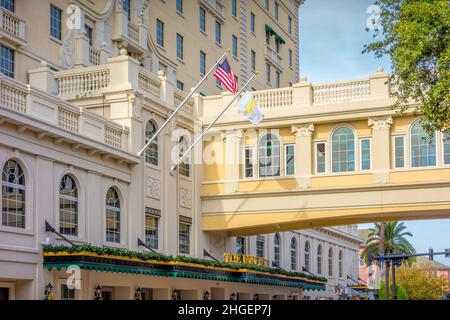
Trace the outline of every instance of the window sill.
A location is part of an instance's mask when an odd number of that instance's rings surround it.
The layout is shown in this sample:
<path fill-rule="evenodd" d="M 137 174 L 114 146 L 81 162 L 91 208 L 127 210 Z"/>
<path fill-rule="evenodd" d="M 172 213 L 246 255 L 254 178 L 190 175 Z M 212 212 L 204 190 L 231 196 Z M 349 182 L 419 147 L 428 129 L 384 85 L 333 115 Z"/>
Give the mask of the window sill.
<path fill-rule="evenodd" d="M 185 64 L 184 60 L 179 58 L 180 57 L 177 57 L 177 61 L 181 63 L 181 64 Z"/>
<path fill-rule="evenodd" d="M 55 42 L 60 45 L 64 45 L 63 44 L 62 40 L 56 38 L 50 35 L 50 40 L 54 41 Z"/>
<path fill-rule="evenodd" d="M 187 177 L 183 175 L 178 173 L 179 178 L 186 181 L 191 182 L 192 182 L 192 176 Z"/>
<path fill-rule="evenodd" d="M 207 32 L 200 29 L 200 31 L 203 35 L 207 37 L 209 35 L 206 33 Z"/>
<path fill-rule="evenodd" d="M 184 19 L 185 19 L 185 17 L 183 13 L 178 11 L 179 10 L 176 11 L 179 16 Z"/>
<path fill-rule="evenodd" d="M 35 232 L 28 229 L 17 228 L 4 226 L 0 226 L 0 232 L 4 232 L 6 233 L 22 235 L 31 236 L 35 236 Z"/>
<path fill-rule="evenodd" d="M 147 162 L 144 163 L 145 167 L 147 167 L 147 168 L 155 170 L 160 171 L 160 167 L 157 165 L 152 164 Z"/>
<path fill-rule="evenodd" d="M 166 52 L 165 48 L 159 44 L 156 44 L 158 48 L 159 49 L 165 52 Z"/>

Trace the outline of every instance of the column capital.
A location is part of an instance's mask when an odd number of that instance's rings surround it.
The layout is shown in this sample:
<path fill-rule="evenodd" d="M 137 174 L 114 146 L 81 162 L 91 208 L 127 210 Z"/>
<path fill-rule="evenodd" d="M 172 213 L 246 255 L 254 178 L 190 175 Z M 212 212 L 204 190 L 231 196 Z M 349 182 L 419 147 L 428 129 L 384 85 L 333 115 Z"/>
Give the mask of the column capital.
<path fill-rule="evenodd" d="M 291 131 L 297 137 L 311 137 L 315 129 L 313 122 L 308 124 L 292 125 Z"/>
<path fill-rule="evenodd" d="M 387 116 L 389 117 L 377 118 L 369 118 L 368 120 L 368 124 L 372 129 L 373 130 L 389 130 L 393 122 L 393 120 L 392 116 Z"/>
<path fill-rule="evenodd" d="M 225 132 L 221 132 L 221 136 L 223 140 L 223 141 L 230 142 L 238 142 L 243 138 L 243 134 L 244 135 L 242 130 L 228 130 L 224 133 Z"/>

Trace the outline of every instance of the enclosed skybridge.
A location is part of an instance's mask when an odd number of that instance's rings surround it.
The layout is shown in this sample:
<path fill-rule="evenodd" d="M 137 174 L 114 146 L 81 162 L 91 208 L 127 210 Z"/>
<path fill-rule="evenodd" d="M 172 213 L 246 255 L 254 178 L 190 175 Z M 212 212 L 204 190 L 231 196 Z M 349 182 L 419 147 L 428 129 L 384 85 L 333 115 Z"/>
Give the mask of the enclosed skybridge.
<path fill-rule="evenodd" d="M 236 110 L 230 110 L 215 127 L 222 135 L 204 142 L 204 151 L 214 155 L 216 163 L 204 164 L 201 201 L 203 230 L 213 232 L 224 231 L 231 235 L 251 235 L 298 229 L 392 220 L 410 220 L 450 218 L 450 137 L 438 131 L 431 138 L 423 131 L 417 116 L 413 115 L 414 103 L 405 113 L 399 114 L 392 110 L 393 98 L 388 76 L 380 67 L 375 74 L 365 79 L 346 82 L 313 85 L 306 78 L 289 88 L 253 92 L 265 119 L 257 128 L 241 117 Z M 214 114 L 226 101 L 226 95 L 200 99 L 205 126 Z"/>

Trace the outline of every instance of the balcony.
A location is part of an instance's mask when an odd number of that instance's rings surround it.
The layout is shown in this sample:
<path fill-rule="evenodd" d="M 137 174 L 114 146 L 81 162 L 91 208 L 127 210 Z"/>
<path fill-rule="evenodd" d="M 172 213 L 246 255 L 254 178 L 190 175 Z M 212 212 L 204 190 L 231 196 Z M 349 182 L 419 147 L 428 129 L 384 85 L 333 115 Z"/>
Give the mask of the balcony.
<path fill-rule="evenodd" d="M 14 45 L 20 46 L 24 46 L 26 44 L 25 21 L 17 16 L 13 13 L 3 8 L 0 8 L 0 36 Z"/>
<path fill-rule="evenodd" d="M 78 141 L 77 145 L 83 144 L 80 140 L 87 139 L 86 144 L 88 148 L 92 149 L 92 144 L 87 141 L 95 141 L 100 143 L 99 147 L 105 152 L 108 147 L 117 150 L 128 152 L 128 142 L 129 128 L 102 117 L 96 114 L 75 106 L 27 85 L 5 76 L 0 75 L 0 118 L 14 118 L 13 122 L 21 122 L 16 119 L 15 115 L 23 115 L 25 120 L 31 118 L 37 119 L 39 121 L 31 121 L 29 126 L 23 125 L 27 129 L 43 132 L 43 136 L 53 136 L 60 141 Z M 45 130 L 42 128 L 31 128 L 33 123 L 42 123 L 47 125 Z M 74 139 L 73 134 L 80 137 Z M 32 76 L 30 82 L 34 82 Z M 55 129 L 48 129 L 49 126 Z"/>
<path fill-rule="evenodd" d="M 269 45 L 266 44 L 265 51 L 265 57 L 277 68 L 281 71 L 283 70 L 282 58 L 278 52 L 277 54 L 277 51 Z"/>
<path fill-rule="evenodd" d="M 114 31 L 112 36 L 112 40 L 118 43 L 118 47 L 126 49 L 134 58 L 138 58 L 146 53 L 149 54 L 147 47 L 147 40 L 148 30 L 146 26 L 142 23 L 136 24 L 135 22 L 128 20 L 128 16 L 123 10 L 119 10 L 115 12 L 114 19 Z"/>
<path fill-rule="evenodd" d="M 207 9 L 217 18 L 223 22 L 225 19 L 224 5 L 223 5 L 222 1 L 218 0 L 200 0 L 199 2 Z"/>

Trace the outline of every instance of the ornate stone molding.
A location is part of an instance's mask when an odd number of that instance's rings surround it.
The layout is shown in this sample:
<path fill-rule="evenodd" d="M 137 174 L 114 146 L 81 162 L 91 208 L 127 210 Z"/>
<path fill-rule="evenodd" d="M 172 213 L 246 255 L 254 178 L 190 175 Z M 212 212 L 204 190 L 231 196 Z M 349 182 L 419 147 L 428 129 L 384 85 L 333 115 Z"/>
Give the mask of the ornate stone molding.
<path fill-rule="evenodd" d="M 369 118 L 368 120 L 368 124 L 372 129 L 373 130 L 389 130 L 393 122 L 393 120 L 392 116 L 390 116 L 386 118 Z"/>
<path fill-rule="evenodd" d="M 180 206 L 185 208 L 190 209 L 192 208 L 192 192 L 186 189 L 180 189 Z"/>
<path fill-rule="evenodd" d="M 160 198 L 160 180 L 152 177 L 148 177 L 147 180 L 147 196 L 159 200 Z"/>
<path fill-rule="evenodd" d="M 291 130 L 294 135 L 298 137 L 310 137 L 312 136 L 315 129 L 314 124 L 310 123 L 312 124 L 298 125 L 293 125 Z"/>

